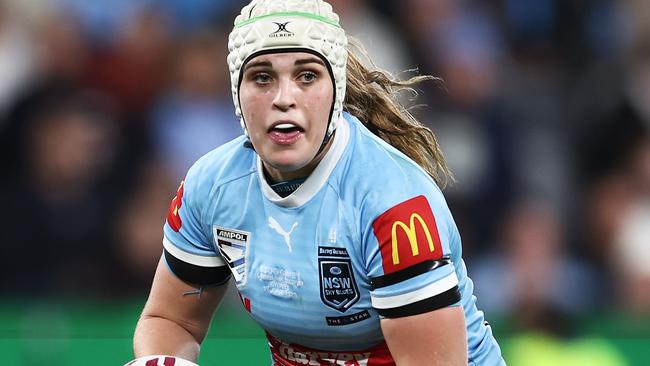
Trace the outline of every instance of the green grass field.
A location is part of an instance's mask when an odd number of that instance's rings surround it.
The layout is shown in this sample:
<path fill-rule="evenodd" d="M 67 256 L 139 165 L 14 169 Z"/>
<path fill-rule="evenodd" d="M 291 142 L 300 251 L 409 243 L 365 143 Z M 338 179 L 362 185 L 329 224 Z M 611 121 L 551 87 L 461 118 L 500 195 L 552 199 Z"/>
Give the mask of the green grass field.
<path fill-rule="evenodd" d="M 95 302 L 75 302 L 53 303 L 4 301 L 0 307 L 0 366 L 120 366 L 131 359 L 131 335 L 144 301 L 132 301 L 101 303 Z M 594 315 L 579 320 L 580 336 L 569 340 L 550 340 L 534 336 L 518 334 L 508 330 L 507 323 L 494 321 L 494 329 L 506 355 L 511 355 L 510 365 L 544 365 L 550 355 L 574 360 L 571 366 L 624 365 L 650 365 L 650 318 L 630 318 L 623 315 L 611 316 Z M 200 362 L 201 366 L 220 365 L 269 365 L 269 354 L 263 332 L 254 324 L 236 301 L 227 301 L 218 311 L 208 337 L 203 346 Z M 601 359 L 600 365 L 588 360 L 578 361 L 585 355 Z M 518 360 L 524 351 L 527 362 Z M 568 350 L 581 356 L 568 356 Z M 540 352 L 540 356 L 530 357 L 536 352 Z"/>

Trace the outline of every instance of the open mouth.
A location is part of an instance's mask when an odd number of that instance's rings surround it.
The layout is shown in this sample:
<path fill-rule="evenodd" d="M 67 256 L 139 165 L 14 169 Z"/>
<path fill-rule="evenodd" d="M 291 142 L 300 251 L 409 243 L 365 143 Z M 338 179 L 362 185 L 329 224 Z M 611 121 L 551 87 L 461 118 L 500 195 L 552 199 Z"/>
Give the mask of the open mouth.
<path fill-rule="evenodd" d="M 278 144 L 284 145 L 288 145 L 292 144 L 300 139 L 304 132 L 303 128 L 293 123 L 289 122 L 284 122 L 271 126 L 268 131 L 269 136 L 271 140 Z"/>
<path fill-rule="evenodd" d="M 273 126 L 269 129 L 269 133 L 275 132 L 278 133 L 288 134 L 298 132 L 304 132 L 304 129 L 303 129 L 297 125 L 292 123 L 287 122 L 285 123 L 281 123 Z"/>

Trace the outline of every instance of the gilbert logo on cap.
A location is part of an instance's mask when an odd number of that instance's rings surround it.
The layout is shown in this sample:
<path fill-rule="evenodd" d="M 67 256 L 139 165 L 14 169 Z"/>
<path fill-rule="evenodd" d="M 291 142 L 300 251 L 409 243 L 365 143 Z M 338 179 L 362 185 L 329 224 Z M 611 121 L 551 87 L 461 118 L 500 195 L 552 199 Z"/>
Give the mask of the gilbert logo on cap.
<path fill-rule="evenodd" d="M 287 25 L 291 23 L 292 22 L 286 22 L 282 23 L 276 22 L 272 22 L 279 28 L 274 32 L 269 34 L 270 39 L 271 38 L 288 37 L 294 36 L 295 34 L 287 29 Z"/>

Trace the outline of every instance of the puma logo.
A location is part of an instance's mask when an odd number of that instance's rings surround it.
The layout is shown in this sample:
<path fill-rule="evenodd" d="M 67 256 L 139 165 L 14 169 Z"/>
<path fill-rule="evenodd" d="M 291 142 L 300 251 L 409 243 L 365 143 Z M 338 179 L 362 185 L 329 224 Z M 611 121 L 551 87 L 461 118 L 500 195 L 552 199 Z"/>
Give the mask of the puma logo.
<path fill-rule="evenodd" d="M 270 228 L 274 230 L 283 237 L 287 246 L 288 246 L 289 252 L 292 252 L 291 240 L 290 236 L 293 231 L 298 224 L 297 222 L 294 223 L 291 228 L 287 233 L 278 222 L 274 218 L 269 216 L 268 223 Z"/>

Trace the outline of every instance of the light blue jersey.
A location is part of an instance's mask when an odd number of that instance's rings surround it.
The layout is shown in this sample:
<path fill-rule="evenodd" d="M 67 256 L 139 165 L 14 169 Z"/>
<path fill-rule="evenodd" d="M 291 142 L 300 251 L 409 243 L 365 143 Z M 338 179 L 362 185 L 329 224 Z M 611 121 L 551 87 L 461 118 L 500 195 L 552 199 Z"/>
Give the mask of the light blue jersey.
<path fill-rule="evenodd" d="M 468 278 L 461 254 L 460 236 L 441 191 L 423 169 L 403 154 L 371 133 L 355 118 L 347 114 L 340 122 L 329 151 L 306 181 L 293 193 L 283 198 L 266 183 L 259 158 L 243 136 L 214 150 L 202 158 L 190 169 L 172 204 L 164 230 L 165 257 L 170 268 L 182 280 L 201 285 L 222 283 L 233 277 L 248 312 L 266 331 L 275 365 L 394 365 L 380 328 L 380 318 L 414 315 L 447 306 L 463 305 L 466 319 L 470 365 L 503 365 L 500 350 L 475 303 L 472 281 Z"/>

